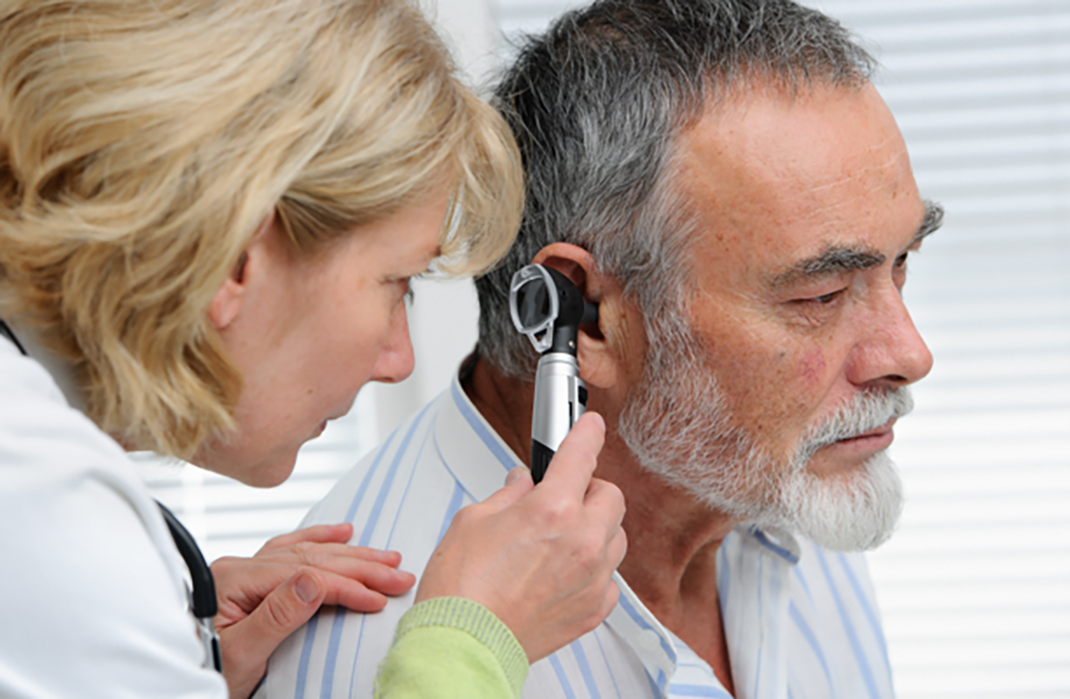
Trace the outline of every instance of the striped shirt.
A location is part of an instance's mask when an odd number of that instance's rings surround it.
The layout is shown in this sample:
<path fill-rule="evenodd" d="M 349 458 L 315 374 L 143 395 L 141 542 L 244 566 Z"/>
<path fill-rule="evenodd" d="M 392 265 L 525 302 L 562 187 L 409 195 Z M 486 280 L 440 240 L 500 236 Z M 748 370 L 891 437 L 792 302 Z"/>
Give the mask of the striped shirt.
<path fill-rule="evenodd" d="M 863 555 L 830 553 L 808 541 L 783 533 L 766 532 L 752 526 L 739 526 L 724 540 L 718 554 L 717 583 L 737 699 L 874 699 L 894 696 L 884 637 Z M 521 462 L 478 413 L 455 378 L 450 388 L 401 426 L 388 440 L 359 463 L 307 516 L 304 525 L 347 521 L 355 524 L 353 544 L 399 550 L 403 556 L 402 567 L 419 575 L 456 512 L 465 505 L 482 500 L 502 486 L 507 472 Z M 705 661 L 660 623 L 618 575 L 621 596 L 617 607 L 599 628 L 531 667 L 523 692 L 525 699 L 576 698 L 730 697 Z M 388 650 L 396 623 L 413 602 L 413 592 L 391 599 L 383 613 L 364 615 L 326 607 L 275 652 L 257 699 L 371 697 L 376 668 Z"/>

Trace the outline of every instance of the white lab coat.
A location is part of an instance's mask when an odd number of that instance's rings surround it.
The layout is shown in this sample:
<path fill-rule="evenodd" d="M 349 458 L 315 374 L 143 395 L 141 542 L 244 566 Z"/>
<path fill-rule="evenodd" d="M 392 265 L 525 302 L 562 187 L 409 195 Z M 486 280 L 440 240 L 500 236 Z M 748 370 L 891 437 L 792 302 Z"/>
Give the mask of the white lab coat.
<path fill-rule="evenodd" d="M 223 676 L 204 666 L 204 651 L 186 601 L 184 565 L 156 505 L 124 451 L 80 412 L 70 406 L 49 372 L 36 360 L 22 356 L 13 344 L 0 335 L 0 697 L 68 698 L 227 697 Z"/>

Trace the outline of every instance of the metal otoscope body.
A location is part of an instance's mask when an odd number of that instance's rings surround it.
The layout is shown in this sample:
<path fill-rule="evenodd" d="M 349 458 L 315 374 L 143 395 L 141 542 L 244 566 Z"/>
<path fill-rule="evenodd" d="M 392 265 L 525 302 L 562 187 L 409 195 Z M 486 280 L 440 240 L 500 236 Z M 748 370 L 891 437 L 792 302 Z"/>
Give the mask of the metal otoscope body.
<path fill-rule="evenodd" d="M 597 307 L 587 301 L 567 277 L 553 269 L 539 265 L 529 265 L 517 271 L 512 278 L 510 293 L 510 308 L 513 322 L 519 332 L 526 334 L 541 355 L 536 374 L 532 420 L 531 469 L 533 479 L 537 484 L 545 474 L 548 464 L 573 425 L 586 410 L 587 390 L 585 382 L 580 378 L 577 351 L 578 328 L 581 323 L 597 322 Z"/>

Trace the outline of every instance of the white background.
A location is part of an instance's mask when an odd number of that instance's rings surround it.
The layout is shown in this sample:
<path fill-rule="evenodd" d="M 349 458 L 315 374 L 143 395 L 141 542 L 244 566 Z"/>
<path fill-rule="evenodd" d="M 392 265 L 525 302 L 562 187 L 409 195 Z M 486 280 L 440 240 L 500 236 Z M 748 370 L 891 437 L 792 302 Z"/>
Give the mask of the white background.
<path fill-rule="evenodd" d="M 912 261 L 906 300 L 937 361 L 931 375 L 916 388 L 916 413 L 899 423 L 893 453 L 902 470 L 909 500 L 899 533 L 870 559 L 886 626 L 897 688 L 903 699 L 1070 697 L 1070 1 L 1056 0 L 810 0 L 857 32 L 885 65 L 876 82 L 902 126 L 924 196 L 943 201 L 948 213 L 945 226 Z M 192 468 L 148 466 L 160 497 L 173 505 L 212 558 L 227 553 L 250 554 L 270 535 L 291 529 L 338 475 L 411 411 L 446 387 L 451 371 L 474 343 L 477 311 L 470 282 L 418 286 L 411 321 L 418 368 L 414 377 L 399 386 L 366 388 L 352 414 L 304 450 L 293 479 L 280 489 L 259 492 Z M 477 83 L 487 80 L 509 51 L 502 34 L 536 30 L 573 3 L 532 0 L 441 0 L 435 14 L 468 74 Z"/>

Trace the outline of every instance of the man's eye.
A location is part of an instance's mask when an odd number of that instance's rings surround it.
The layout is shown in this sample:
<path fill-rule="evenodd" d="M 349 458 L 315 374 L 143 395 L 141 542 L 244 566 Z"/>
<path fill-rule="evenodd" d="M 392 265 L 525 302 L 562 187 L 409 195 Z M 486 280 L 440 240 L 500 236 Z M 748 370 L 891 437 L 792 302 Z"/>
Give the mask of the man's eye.
<path fill-rule="evenodd" d="M 908 253 L 903 253 L 895 259 L 894 264 L 895 268 L 901 268 L 905 267 L 908 257 Z"/>
<path fill-rule="evenodd" d="M 807 300 L 820 304 L 829 304 L 836 300 L 843 292 L 845 290 L 842 289 L 809 299 Z"/>

